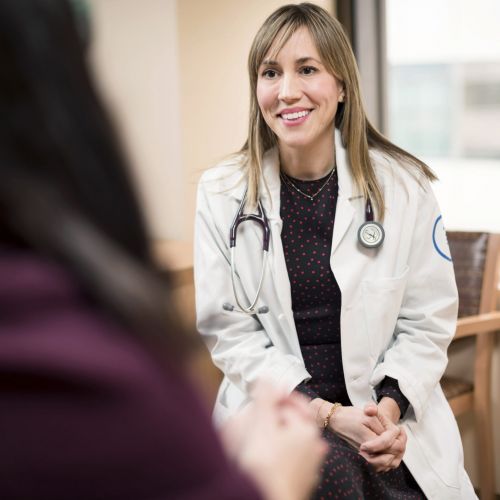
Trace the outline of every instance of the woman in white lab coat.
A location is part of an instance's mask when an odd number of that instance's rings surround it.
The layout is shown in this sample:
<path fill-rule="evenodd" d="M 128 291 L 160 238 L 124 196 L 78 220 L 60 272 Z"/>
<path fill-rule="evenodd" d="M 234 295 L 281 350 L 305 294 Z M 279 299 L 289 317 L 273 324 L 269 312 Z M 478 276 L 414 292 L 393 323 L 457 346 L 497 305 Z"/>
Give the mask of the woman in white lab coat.
<path fill-rule="evenodd" d="M 278 8 L 264 23 L 255 38 L 249 57 L 251 92 L 249 136 L 242 150 L 202 176 L 198 193 L 195 242 L 195 274 L 198 327 L 224 377 L 213 414 L 220 423 L 250 402 L 249 389 L 260 376 L 307 395 L 318 422 L 331 446 L 316 497 L 365 498 L 476 498 L 463 466 L 462 447 L 455 419 L 438 384 L 447 363 L 446 351 L 454 332 L 457 310 L 457 291 L 441 216 L 429 182 L 436 178 L 424 163 L 390 143 L 370 125 L 363 110 L 355 60 L 341 25 L 322 9 L 309 3 Z M 268 221 L 270 236 L 267 264 L 263 257 L 264 230 L 254 221 L 243 222 L 236 228 L 235 275 L 231 280 L 230 229 L 238 212 L 259 213 L 259 201 Z M 261 269 L 265 274 L 260 287 Z M 240 311 L 249 307 L 250 315 Z"/>

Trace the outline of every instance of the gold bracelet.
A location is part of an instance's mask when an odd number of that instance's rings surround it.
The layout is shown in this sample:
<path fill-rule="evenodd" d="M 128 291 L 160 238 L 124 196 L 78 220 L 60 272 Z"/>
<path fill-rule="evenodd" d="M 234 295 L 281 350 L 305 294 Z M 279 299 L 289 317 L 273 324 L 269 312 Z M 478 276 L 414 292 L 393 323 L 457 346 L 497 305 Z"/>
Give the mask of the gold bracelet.
<path fill-rule="evenodd" d="M 337 402 L 336 402 L 334 403 L 333 403 L 324 421 L 323 425 L 323 429 L 325 429 L 328 427 L 330 420 L 334 414 L 337 409 L 342 406 L 342 404 Z"/>

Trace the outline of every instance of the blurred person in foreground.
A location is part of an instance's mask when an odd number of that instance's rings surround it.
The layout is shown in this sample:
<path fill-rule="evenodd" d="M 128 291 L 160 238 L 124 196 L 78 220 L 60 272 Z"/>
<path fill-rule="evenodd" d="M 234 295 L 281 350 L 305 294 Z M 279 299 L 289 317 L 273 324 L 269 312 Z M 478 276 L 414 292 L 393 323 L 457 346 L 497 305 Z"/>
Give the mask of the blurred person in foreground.
<path fill-rule="evenodd" d="M 297 397 L 289 397 L 270 387 L 256 386 L 256 405 L 231 422 L 224 434 L 225 452 L 209 424 L 209 417 L 183 375 L 183 364 L 197 347 L 195 336 L 183 331 L 149 251 L 146 230 L 113 131 L 93 87 L 85 61 L 84 43 L 77 28 L 82 26 L 66 0 L 3 0 L 0 4 L 0 214 L 0 424 L 2 431 L 0 454 L 0 498 L 11 499 L 235 499 L 302 499 L 310 492 L 325 449 L 305 403 Z"/>

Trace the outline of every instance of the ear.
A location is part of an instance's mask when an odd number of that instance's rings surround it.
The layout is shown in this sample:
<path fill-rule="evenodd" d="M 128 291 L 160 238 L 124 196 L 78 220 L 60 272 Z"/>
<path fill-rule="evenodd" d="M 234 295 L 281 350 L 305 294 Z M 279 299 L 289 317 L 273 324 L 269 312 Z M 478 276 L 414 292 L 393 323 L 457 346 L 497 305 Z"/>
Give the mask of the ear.
<path fill-rule="evenodd" d="M 343 85 L 342 85 L 341 89 L 339 93 L 338 100 L 339 103 L 344 102 L 345 98 L 345 89 Z"/>

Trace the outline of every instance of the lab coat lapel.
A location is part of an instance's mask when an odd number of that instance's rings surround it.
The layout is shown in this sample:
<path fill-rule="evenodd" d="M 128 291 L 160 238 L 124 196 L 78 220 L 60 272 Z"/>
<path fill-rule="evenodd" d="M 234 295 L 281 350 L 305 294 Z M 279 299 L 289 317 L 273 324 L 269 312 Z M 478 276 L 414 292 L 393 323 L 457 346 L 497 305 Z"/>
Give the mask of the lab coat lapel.
<path fill-rule="evenodd" d="M 263 165 L 263 172 L 269 192 L 266 190 L 265 186 L 261 185 L 262 202 L 267 213 L 271 227 L 271 239 L 269 261 L 270 275 L 272 278 L 277 298 L 292 330 L 295 329 L 292 310 L 290 282 L 286 265 L 281 237 L 282 226 L 283 224 L 280 215 L 280 193 L 281 185 L 279 173 L 279 154 L 276 147 L 265 154 Z"/>
<path fill-rule="evenodd" d="M 354 218 L 355 210 L 351 202 L 353 195 L 353 185 L 347 152 L 342 143 L 340 131 L 335 128 L 335 136 L 336 160 L 339 188 L 334 227 L 332 241 L 331 255 L 333 256 L 351 224 Z"/>

